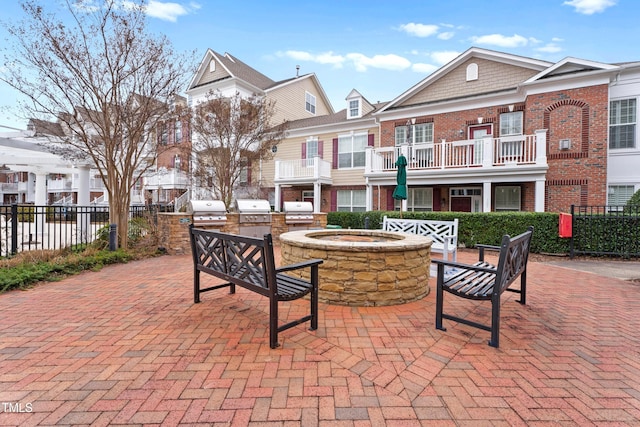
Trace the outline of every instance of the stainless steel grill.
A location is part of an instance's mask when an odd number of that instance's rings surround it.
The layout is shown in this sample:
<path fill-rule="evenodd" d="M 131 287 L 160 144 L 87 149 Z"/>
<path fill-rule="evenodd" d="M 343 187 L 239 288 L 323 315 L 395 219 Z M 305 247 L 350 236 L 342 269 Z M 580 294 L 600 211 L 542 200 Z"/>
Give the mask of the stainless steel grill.
<path fill-rule="evenodd" d="M 187 213 L 193 215 L 193 224 L 198 227 L 205 226 L 221 226 L 225 225 L 227 220 L 225 203 L 219 200 L 191 200 L 187 207 Z"/>
<path fill-rule="evenodd" d="M 297 201 L 293 202 L 284 202 L 283 205 L 285 216 L 285 224 L 308 224 L 312 223 L 314 219 L 313 214 L 313 206 L 311 202 L 302 202 Z"/>
<path fill-rule="evenodd" d="M 237 211 L 239 215 L 239 231 L 241 235 L 261 238 L 266 234 L 271 233 L 271 207 L 268 200 L 252 199 L 238 199 L 236 202 Z"/>
<path fill-rule="evenodd" d="M 268 200 L 255 199 L 237 199 L 236 204 L 237 210 L 239 214 L 239 223 L 271 223 L 271 208 Z"/>

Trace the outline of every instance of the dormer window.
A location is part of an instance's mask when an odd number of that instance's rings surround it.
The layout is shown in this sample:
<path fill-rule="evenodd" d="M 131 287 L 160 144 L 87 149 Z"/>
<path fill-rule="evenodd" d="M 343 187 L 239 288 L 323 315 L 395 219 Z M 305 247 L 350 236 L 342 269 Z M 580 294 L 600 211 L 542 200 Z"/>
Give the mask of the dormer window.
<path fill-rule="evenodd" d="M 349 103 L 348 114 L 348 118 L 356 118 L 361 116 L 360 102 L 359 98 L 355 100 L 350 100 Z"/>

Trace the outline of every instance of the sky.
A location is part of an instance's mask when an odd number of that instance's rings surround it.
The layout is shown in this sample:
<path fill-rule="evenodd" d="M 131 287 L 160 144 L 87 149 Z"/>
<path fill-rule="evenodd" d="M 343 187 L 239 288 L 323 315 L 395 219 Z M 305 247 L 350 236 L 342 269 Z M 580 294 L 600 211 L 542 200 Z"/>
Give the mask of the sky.
<path fill-rule="evenodd" d="M 640 2 L 636 0 L 387 0 L 318 0 L 311 2 L 303 0 L 170 1 L 150 0 L 147 9 L 149 31 L 166 35 L 177 52 L 195 51 L 196 63 L 202 60 L 208 48 L 222 54 L 226 51 L 277 82 L 295 76 L 296 66 L 300 65 L 300 74 L 315 73 L 336 112 L 345 108 L 347 96 L 354 88 L 371 102 L 390 101 L 471 47 L 476 47 L 554 62 L 570 57 L 608 63 L 640 61 L 640 26 L 636 23 L 640 12 Z M 25 128 L 27 122 L 15 116 L 16 92 L 0 81 L 0 132 Z M 18 21 L 22 13 L 18 1 L 2 2 L 0 13 L 0 42 L 4 43 L 7 33 L 1 23 Z M 55 8 L 58 0 L 42 0 L 41 4 L 46 8 Z"/>

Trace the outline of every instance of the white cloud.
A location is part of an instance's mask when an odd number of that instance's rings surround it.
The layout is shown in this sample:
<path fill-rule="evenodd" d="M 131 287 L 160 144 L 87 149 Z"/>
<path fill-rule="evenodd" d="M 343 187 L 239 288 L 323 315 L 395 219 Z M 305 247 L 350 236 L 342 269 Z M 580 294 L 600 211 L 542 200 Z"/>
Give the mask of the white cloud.
<path fill-rule="evenodd" d="M 535 42 L 535 39 L 528 39 L 515 33 L 513 36 L 506 36 L 499 34 L 489 34 L 491 35 L 475 36 L 471 38 L 472 42 L 477 44 L 492 45 L 503 47 L 511 48 L 525 46 L 529 43 L 529 41 Z"/>
<path fill-rule="evenodd" d="M 430 53 L 430 56 L 437 64 L 442 65 L 446 64 L 460 55 L 460 52 L 454 51 L 438 51 Z"/>
<path fill-rule="evenodd" d="M 342 68 L 345 63 L 351 63 L 358 72 L 365 72 L 370 68 L 374 68 L 390 70 L 403 70 L 411 66 L 411 62 L 405 58 L 394 54 L 368 56 L 358 53 L 350 53 L 343 56 L 334 53 L 330 51 L 318 54 L 302 51 L 288 50 L 290 51 L 280 51 L 275 54 L 279 57 L 286 57 L 300 61 L 315 62 L 313 63 L 333 65 L 336 68 Z"/>
<path fill-rule="evenodd" d="M 148 16 L 171 22 L 176 22 L 178 17 L 189 14 L 191 10 L 201 8 L 198 4 L 193 2 L 187 7 L 177 3 L 169 2 L 165 2 L 154 0 L 150 0 L 145 11 Z"/>
<path fill-rule="evenodd" d="M 358 53 L 351 53 L 346 55 L 346 58 L 350 60 L 354 64 L 356 71 L 362 72 L 367 71 L 368 68 L 375 68 L 396 71 L 403 70 L 411 66 L 411 62 L 405 58 L 394 54 L 380 55 L 375 55 L 371 57 Z"/>
<path fill-rule="evenodd" d="M 437 38 L 443 40 L 448 40 L 452 38 L 455 34 L 454 32 L 442 32 L 437 35 Z"/>
<path fill-rule="evenodd" d="M 430 64 L 422 63 L 416 63 L 411 66 L 412 71 L 424 74 L 430 74 L 439 68 L 438 67 L 438 66 Z"/>
<path fill-rule="evenodd" d="M 291 50 L 283 52 L 277 52 L 276 55 L 280 57 L 287 57 L 298 60 L 303 61 L 314 62 L 322 64 L 328 64 L 332 65 L 337 68 L 341 68 L 344 62 L 345 62 L 345 58 L 341 55 L 337 55 L 330 51 L 318 54 L 312 54 L 308 52 L 302 51 L 298 51 Z"/>
<path fill-rule="evenodd" d="M 407 24 L 400 25 L 400 30 L 405 32 L 411 35 L 419 37 L 428 37 L 433 35 L 438 32 L 439 26 L 437 25 L 432 25 L 413 23 L 409 23 Z"/>
<path fill-rule="evenodd" d="M 617 0 L 570 0 L 565 2 L 562 4 L 574 7 L 578 13 L 589 15 L 602 12 L 609 7 L 616 5 Z"/>
<path fill-rule="evenodd" d="M 537 51 L 545 53 L 557 53 L 562 51 L 563 50 L 561 47 L 554 43 L 549 43 L 541 47 L 535 49 Z"/>

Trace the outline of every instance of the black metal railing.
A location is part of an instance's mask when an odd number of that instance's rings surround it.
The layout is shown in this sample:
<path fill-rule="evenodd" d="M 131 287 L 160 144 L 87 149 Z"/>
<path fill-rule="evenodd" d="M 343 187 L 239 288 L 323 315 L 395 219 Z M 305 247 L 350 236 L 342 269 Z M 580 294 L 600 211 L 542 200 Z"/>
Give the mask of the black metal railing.
<path fill-rule="evenodd" d="M 41 249 L 57 249 L 91 243 L 101 236 L 108 236 L 109 230 L 109 208 L 105 206 L 38 206 L 26 204 L 22 205 L 0 205 L 0 257 L 7 257 L 22 251 Z M 135 206 L 130 209 L 130 218 L 148 218 L 163 210 L 159 207 L 143 207 Z"/>
<path fill-rule="evenodd" d="M 594 206 L 579 206 L 571 205 L 572 223 L 572 236 L 570 242 L 570 256 L 581 255 L 610 256 L 630 258 L 631 257 L 640 257 L 640 206 L 622 206 L 616 205 Z"/>

